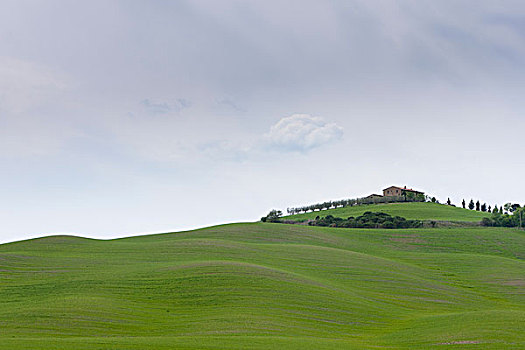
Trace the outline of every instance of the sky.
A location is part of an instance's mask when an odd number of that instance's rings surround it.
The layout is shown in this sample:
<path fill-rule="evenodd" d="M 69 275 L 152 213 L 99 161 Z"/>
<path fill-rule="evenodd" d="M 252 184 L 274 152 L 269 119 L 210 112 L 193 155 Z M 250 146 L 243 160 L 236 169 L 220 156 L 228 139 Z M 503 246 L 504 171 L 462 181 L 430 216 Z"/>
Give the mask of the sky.
<path fill-rule="evenodd" d="M 269 211 L 337 199 L 365 196 L 391 185 L 408 186 L 457 204 L 464 198 L 500 205 L 509 202 L 525 203 L 525 186 L 521 185 L 525 170 L 525 97 L 525 3 L 521 1 L 401 1 L 281 1 L 134 1 L 47 1 L 3 0 L 0 5 L 0 243 L 53 234 L 71 234 L 96 238 L 110 238 L 157 232 L 170 232 L 230 222 L 255 221 Z"/>

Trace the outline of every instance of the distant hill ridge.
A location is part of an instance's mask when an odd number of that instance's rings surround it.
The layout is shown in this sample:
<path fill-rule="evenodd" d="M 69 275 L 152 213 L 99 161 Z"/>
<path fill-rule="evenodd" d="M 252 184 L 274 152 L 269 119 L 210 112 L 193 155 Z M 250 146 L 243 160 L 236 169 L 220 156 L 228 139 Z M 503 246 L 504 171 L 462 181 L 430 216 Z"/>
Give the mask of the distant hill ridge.
<path fill-rule="evenodd" d="M 331 215 L 344 218 L 361 215 L 368 211 L 375 212 L 382 212 L 394 216 L 400 216 L 407 219 L 422 220 L 450 221 L 467 222 L 479 222 L 485 217 L 490 217 L 491 213 L 470 210 L 457 207 L 429 202 L 408 202 L 404 203 L 374 204 L 352 206 L 316 211 L 305 213 L 285 216 L 284 219 L 288 219 L 300 221 L 304 220 L 313 219 L 318 216 L 322 216 Z"/>

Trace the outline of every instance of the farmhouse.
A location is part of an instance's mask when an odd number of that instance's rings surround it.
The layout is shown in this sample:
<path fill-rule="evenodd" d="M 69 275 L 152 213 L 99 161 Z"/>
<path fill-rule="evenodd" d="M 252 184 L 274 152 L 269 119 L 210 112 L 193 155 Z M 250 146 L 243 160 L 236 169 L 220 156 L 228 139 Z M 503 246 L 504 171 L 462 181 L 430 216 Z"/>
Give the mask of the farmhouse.
<path fill-rule="evenodd" d="M 381 198 L 384 196 L 377 194 L 372 194 L 368 196 L 363 198 L 364 199 L 374 199 Z"/>
<path fill-rule="evenodd" d="M 403 187 L 391 186 L 383 190 L 383 194 L 385 197 L 390 196 L 401 196 L 405 193 L 407 194 L 412 193 L 415 195 L 424 194 L 424 192 L 418 191 L 411 189 L 410 189 L 405 186 Z"/>

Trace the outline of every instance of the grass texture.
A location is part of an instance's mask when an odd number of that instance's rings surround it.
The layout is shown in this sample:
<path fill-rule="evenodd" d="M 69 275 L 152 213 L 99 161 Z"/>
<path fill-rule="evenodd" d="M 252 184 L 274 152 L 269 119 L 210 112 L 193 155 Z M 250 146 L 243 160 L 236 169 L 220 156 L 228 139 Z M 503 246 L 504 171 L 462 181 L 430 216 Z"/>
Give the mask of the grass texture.
<path fill-rule="evenodd" d="M 193 231 L 103 241 L 67 236 L 55 236 L 0 245 L 0 349 L 464 349 L 523 349 L 525 343 L 525 233 L 517 230 L 483 227 L 391 230 L 322 228 L 297 225 L 252 223 L 224 225 Z"/>

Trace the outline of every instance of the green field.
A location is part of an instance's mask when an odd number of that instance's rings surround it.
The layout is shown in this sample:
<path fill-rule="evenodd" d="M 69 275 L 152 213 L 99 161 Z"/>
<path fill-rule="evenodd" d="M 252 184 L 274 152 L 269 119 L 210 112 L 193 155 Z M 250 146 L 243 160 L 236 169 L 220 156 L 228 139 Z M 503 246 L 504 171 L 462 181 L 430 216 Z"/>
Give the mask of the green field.
<path fill-rule="evenodd" d="M 404 217 L 408 219 L 429 220 L 448 221 L 479 222 L 484 217 L 490 217 L 490 213 L 475 211 L 446 205 L 427 202 L 425 203 L 411 202 L 407 203 L 378 204 L 368 205 L 363 205 L 326 210 L 294 215 L 284 217 L 287 219 L 291 219 L 299 221 L 303 221 L 309 219 L 315 219 L 316 216 L 321 216 L 332 215 L 336 217 L 346 218 L 352 216 L 356 217 L 367 211 L 378 212 L 383 212 L 391 215 Z"/>
<path fill-rule="evenodd" d="M 104 241 L 64 236 L 51 237 L 0 245 L 0 349 L 456 349 L 524 349 L 525 342 L 525 232 L 511 229 L 474 227 L 465 228 L 390 230 L 325 228 L 294 225 L 253 223 L 224 225 L 193 231 Z"/>

